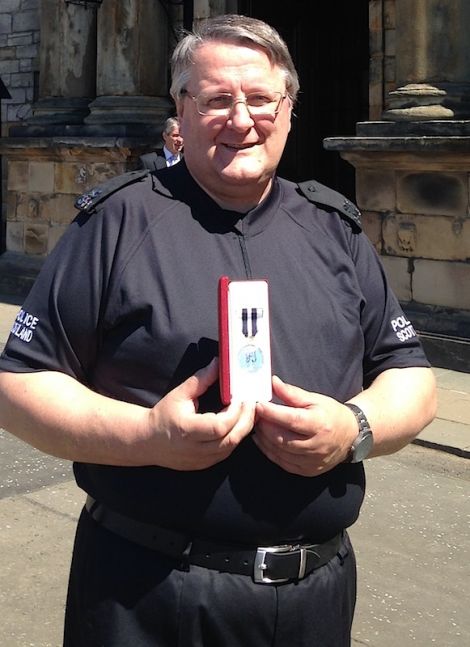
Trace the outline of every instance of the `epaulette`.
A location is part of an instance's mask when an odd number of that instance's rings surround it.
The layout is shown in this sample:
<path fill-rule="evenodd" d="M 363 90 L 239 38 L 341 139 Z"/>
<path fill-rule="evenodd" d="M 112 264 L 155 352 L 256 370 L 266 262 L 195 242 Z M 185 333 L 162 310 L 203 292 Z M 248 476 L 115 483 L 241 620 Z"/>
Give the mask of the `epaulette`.
<path fill-rule="evenodd" d="M 362 230 L 361 213 L 357 207 L 349 200 L 344 196 L 338 192 L 314 180 L 297 183 L 302 194 L 311 202 L 324 206 L 332 208 L 351 222 L 359 232 Z"/>
<path fill-rule="evenodd" d="M 147 169 L 132 171 L 113 177 L 102 184 L 79 196 L 75 201 L 74 205 L 78 210 L 89 212 L 105 199 L 119 190 L 146 177 L 151 172 Z"/>

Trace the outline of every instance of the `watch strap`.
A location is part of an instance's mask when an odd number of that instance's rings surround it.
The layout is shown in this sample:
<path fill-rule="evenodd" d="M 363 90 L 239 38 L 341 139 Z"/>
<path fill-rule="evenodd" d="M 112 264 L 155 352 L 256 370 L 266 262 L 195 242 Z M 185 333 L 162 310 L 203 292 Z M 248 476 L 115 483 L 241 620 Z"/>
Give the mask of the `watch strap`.
<path fill-rule="evenodd" d="M 360 407 L 353 403 L 344 403 L 355 415 L 358 425 L 358 434 L 351 447 L 348 457 L 345 461 L 354 463 L 356 462 L 360 462 L 368 456 L 373 446 L 373 435 L 366 415 Z"/>

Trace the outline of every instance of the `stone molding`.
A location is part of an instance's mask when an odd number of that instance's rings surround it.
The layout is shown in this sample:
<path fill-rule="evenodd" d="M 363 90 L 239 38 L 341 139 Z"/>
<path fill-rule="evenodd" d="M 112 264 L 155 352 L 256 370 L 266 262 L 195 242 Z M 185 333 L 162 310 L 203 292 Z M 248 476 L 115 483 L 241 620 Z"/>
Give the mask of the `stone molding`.
<path fill-rule="evenodd" d="M 7 251 L 15 253 L 43 257 L 49 254 L 77 213 L 74 202 L 79 195 L 112 177 L 133 169 L 139 165 L 138 155 L 156 148 L 161 142 L 145 138 L 87 137 L 21 138 L 0 139 L 0 154 L 5 155 L 7 162 L 7 202 L 6 235 Z"/>

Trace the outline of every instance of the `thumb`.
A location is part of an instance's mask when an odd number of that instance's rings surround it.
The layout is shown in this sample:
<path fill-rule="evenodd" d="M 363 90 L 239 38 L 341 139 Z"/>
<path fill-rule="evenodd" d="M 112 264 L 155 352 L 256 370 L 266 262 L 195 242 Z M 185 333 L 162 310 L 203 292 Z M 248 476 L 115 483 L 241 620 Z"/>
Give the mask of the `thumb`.
<path fill-rule="evenodd" d="M 287 405 L 293 407 L 304 408 L 312 404 L 312 394 L 296 386 L 284 382 L 277 376 L 273 376 L 272 386 L 274 395 Z"/>
<path fill-rule="evenodd" d="M 193 399 L 197 398 L 207 391 L 210 386 L 215 383 L 218 378 L 218 371 L 219 365 L 218 358 L 214 358 L 210 363 L 185 380 L 176 390 L 183 399 Z"/>

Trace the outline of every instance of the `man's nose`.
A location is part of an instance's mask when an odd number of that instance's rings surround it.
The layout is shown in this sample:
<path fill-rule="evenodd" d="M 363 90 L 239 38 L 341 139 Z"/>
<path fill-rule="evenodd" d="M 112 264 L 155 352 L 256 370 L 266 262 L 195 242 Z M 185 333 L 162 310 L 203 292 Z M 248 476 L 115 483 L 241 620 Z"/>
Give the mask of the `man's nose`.
<path fill-rule="evenodd" d="M 236 100 L 233 105 L 229 116 L 229 120 L 234 127 L 241 127 L 245 128 L 249 125 L 251 127 L 253 123 L 253 119 L 251 115 L 247 105 L 245 101 L 241 100 Z"/>

